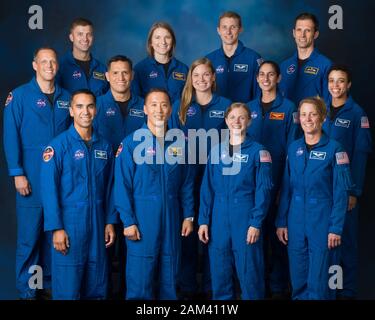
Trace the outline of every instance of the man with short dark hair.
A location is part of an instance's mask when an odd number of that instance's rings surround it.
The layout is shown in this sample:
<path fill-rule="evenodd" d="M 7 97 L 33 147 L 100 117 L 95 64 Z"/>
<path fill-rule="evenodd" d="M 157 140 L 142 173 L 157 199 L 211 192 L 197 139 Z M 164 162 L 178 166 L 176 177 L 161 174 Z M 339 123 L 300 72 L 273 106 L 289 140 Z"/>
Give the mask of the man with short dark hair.
<path fill-rule="evenodd" d="M 70 123 L 69 110 L 70 94 L 55 83 L 55 78 L 58 68 L 56 51 L 49 47 L 43 47 L 35 50 L 34 59 L 32 65 L 36 73 L 35 77 L 28 83 L 21 86 L 10 92 L 5 104 L 4 115 L 4 149 L 8 165 L 9 175 L 13 177 L 17 193 L 16 198 L 17 220 L 18 229 L 17 236 L 16 271 L 16 285 L 20 299 L 35 299 L 37 295 L 37 290 L 31 288 L 29 284 L 30 277 L 29 270 L 32 266 L 41 265 L 43 269 L 43 288 L 48 290 L 50 286 L 50 234 L 43 234 L 43 212 L 39 189 L 40 179 L 40 161 L 43 150 L 53 137 L 67 129 Z"/>
<path fill-rule="evenodd" d="M 297 105 L 302 99 L 318 95 L 324 99 L 328 99 L 327 78 L 327 72 L 331 65 L 331 61 L 325 56 L 320 53 L 315 47 L 315 41 L 319 35 L 319 25 L 317 17 L 310 13 L 300 13 L 295 20 L 295 26 L 293 30 L 293 36 L 295 40 L 297 49 L 294 55 L 281 63 L 280 67 L 282 76 L 279 87 L 284 96 L 291 100 Z"/>
<path fill-rule="evenodd" d="M 117 222 L 117 217 L 113 206 L 112 197 L 114 156 L 110 144 L 93 130 L 92 124 L 96 113 L 95 96 L 91 91 L 84 89 L 73 93 L 69 110 L 74 122 L 70 128 L 51 141 L 44 151 L 43 155 L 41 188 L 44 210 L 44 230 L 53 232 L 52 271 L 52 293 L 53 299 L 75 300 L 80 299 L 105 299 L 107 295 L 108 277 L 108 266 L 106 249 L 114 243 L 115 235 L 113 224 Z"/>
<path fill-rule="evenodd" d="M 108 84 L 105 77 L 106 66 L 92 56 L 91 49 L 94 39 L 93 26 L 92 22 L 84 18 L 77 18 L 71 23 L 69 38 L 72 43 L 72 51 L 63 56 L 60 62 L 60 70 L 57 77 L 57 80 L 60 85 L 71 93 L 77 90 L 86 88 L 89 89 L 97 96 L 104 94 L 108 89 Z"/>
<path fill-rule="evenodd" d="M 127 241 L 127 263 L 126 267 L 127 299 L 147 300 L 152 299 L 165 299 L 172 300 L 177 299 L 176 288 L 177 275 L 179 271 L 181 236 L 186 237 L 193 231 L 194 202 L 193 195 L 193 173 L 187 163 L 187 150 L 185 138 L 182 132 L 176 142 L 166 138 L 168 134 L 167 129 L 167 123 L 172 111 L 169 95 L 164 89 L 152 89 L 145 97 L 144 111 L 147 116 L 147 124 L 124 139 L 120 145 L 116 155 L 115 176 L 115 205 L 124 225 L 123 231 Z M 158 284 L 154 285 L 155 280 Z"/>
<path fill-rule="evenodd" d="M 124 137 L 142 126 L 146 120 L 143 109 L 144 99 L 131 93 L 131 83 L 133 79 L 132 61 L 126 56 L 118 55 L 113 57 L 108 61 L 107 66 L 108 70 L 105 75 L 110 85 L 110 90 L 104 95 L 97 98 L 97 115 L 95 119 L 95 125 L 101 135 L 109 141 L 113 146 L 116 151 Z"/>
<path fill-rule="evenodd" d="M 259 92 L 259 88 L 256 80 L 256 76 L 262 59 L 258 53 L 251 49 L 244 46 L 239 39 L 239 35 L 243 30 L 241 18 L 236 12 L 227 11 L 220 15 L 217 30 L 222 42 L 222 47 L 210 53 L 206 56 L 212 63 L 216 71 L 216 75 L 217 91 L 218 95 L 223 96 L 234 102 L 247 102 L 255 98 Z"/>

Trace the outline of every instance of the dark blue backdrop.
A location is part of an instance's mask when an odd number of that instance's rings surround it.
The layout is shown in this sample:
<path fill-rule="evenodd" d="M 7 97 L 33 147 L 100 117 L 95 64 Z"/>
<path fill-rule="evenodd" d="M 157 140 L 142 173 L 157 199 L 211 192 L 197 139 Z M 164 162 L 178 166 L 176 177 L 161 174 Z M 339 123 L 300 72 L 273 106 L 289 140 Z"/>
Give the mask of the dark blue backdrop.
<path fill-rule="evenodd" d="M 244 30 L 241 39 L 248 46 L 259 52 L 264 58 L 273 59 L 279 62 L 294 52 L 294 42 L 292 36 L 292 28 L 295 16 L 302 11 L 311 11 L 317 15 L 321 24 L 320 36 L 317 42 L 319 49 L 334 61 L 349 64 L 353 70 L 353 80 L 352 92 L 355 99 L 366 109 L 373 127 L 375 123 L 375 112 L 372 106 L 373 85 L 370 74 L 374 72 L 372 33 L 374 8 L 374 2 L 361 0 L 357 1 L 271 0 L 232 0 L 228 1 L 208 0 L 101 0 L 97 1 L 87 0 L 21 1 L 3 0 L 0 4 L 0 56 L 1 60 L 0 87 L 0 105 L 4 102 L 8 92 L 17 86 L 29 80 L 33 73 L 31 63 L 33 50 L 42 45 L 51 45 L 61 54 L 70 48 L 68 37 L 68 26 L 73 18 L 83 16 L 92 20 L 95 26 L 95 38 L 94 53 L 100 60 L 105 61 L 111 56 L 118 53 L 125 54 L 137 62 L 145 56 L 145 43 L 149 27 L 157 20 L 167 20 L 174 28 L 177 38 L 176 56 L 187 64 L 218 47 L 220 43 L 216 32 L 217 18 L 223 11 L 230 10 L 238 11 L 242 15 Z M 13 183 L 7 176 L 2 143 L 0 147 L 0 291 L 0 299 L 16 299 L 14 283 L 14 269 L 16 234 L 15 199 Z M 372 272 L 375 268 L 375 254 L 371 246 L 373 242 L 372 234 L 375 227 L 374 208 L 369 194 L 372 183 L 368 178 L 362 202 L 360 240 L 360 298 L 375 299 L 375 277 Z M 344 13 L 344 30 L 329 30 L 328 25 L 329 16 L 328 9 L 333 4 L 341 5 Z M 28 26 L 29 17 L 28 8 L 35 3 L 43 8 L 43 30 L 30 30 Z M 374 171 L 373 158 L 369 160 L 368 176 Z M 2 139 L 2 122 L 0 126 Z M 2 107 L 0 113 L 2 120 Z"/>

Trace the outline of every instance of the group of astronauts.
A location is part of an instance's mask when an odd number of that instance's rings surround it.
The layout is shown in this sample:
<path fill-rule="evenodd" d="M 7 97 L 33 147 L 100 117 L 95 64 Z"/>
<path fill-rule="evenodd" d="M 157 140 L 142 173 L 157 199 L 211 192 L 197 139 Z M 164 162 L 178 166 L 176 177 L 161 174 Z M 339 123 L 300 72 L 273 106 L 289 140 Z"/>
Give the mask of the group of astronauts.
<path fill-rule="evenodd" d="M 15 178 L 17 219 L 16 285 L 21 299 L 42 299 L 51 290 L 53 299 L 107 299 L 111 290 L 112 245 L 118 243 L 121 261 L 122 287 L 127 299 L 193 299 L 204 296 L 219 300 L 279 298 L 306 299 L 351 299 L 357 296 L 358 246 L 358 202 L 364 182 L 367 156 L 371 151 L 370 125 L 366 114 L 350 95 L 351 74 L 347 66 L 335 65 L 315 48 L 314 42 L 320 34 L 318 20 L 312 13 L 302 13 L 296 17 L 293 32 L 296 45 L 296 54 L 280 63 L 264 59 L 238 39 L 243 29 L 240 15 L 228 10 L 219 17 L 217 31 L 221 39 L 221 47 L 187 66 L 174 57 L 176 39 L 172 27 L 164 22 L 153 23 L 147 38 L 147 57 L 135 65 L 124 55 L 112 56 L 106 66 L 92 56 L 93 26 L 89 20 L 80 17 L 71 23 L 69 38 L 73 49 L 58 60 L 56 50 L 47 46 L 36 50 L 32 64 L 36 76 L 29 82 L 11 91 L 5 103 L 4 116 L 4 148 L 10 176 Z M 213 139 L 190 146 L 188 137 L 192 131 L 204 129 L 223 133 L 216 144 Z M 34 265 L 43 266 L 43 290 L 31 289 L 29 268 Z M 343 271 L 343 288 L 329 287 L 329 268 L 339 264 Z M 200 152 L 202 143 L 207 146 L 207 153 Z M 177 139 L 168 139 L 173 128 Z"/>

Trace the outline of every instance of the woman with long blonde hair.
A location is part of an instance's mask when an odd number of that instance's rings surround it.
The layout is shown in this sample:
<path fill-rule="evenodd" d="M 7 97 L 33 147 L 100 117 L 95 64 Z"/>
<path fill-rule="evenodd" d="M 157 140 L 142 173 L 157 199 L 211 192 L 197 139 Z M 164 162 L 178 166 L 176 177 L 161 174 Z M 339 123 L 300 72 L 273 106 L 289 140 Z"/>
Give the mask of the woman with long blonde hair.
<path fill-rule="evenodd" d="M 215 94 L 216 81 L 215 71 L 209 59 L 205 58 L 201 58 L 194 61 L 191 65 L 187 75 L 187 79 L 182 93 L 181 100 L 174 103 L 169 127 L 182 129 L 187 137 L 189 129 L 203 129 L 207 131 L 211 129 L 217 129 L 219 138 L 221 129 L 225 129 L 225 112 L 231 103 L 230 100 Z M 206 297 L 211 288 L 209 277 L 209 272 L 207 248 L 199 248 L 197 235 L 195 232 L 192 236 L 183 239 L 182 246 L 182 269 L 179 283 L 182 296 L 188 298 L 193 296 L 198 293 L 198 286 L 196 278 L 196 274 L 198 269 L 198 250 L 202 251 L 203 259 L 203 281 L 201 291 Z M 197 216 L 199 205 L 199 192 L 207 158 L 210 151 L 210 146 L 213 146 L 212 139 L 207 142 L 207 150 L 201 150 L 197 142 L 196 155 L 196 176 L 194 189 L 196 206 L 195 210 Z M 203 151 L 201 155 L 199 151 Z"/>

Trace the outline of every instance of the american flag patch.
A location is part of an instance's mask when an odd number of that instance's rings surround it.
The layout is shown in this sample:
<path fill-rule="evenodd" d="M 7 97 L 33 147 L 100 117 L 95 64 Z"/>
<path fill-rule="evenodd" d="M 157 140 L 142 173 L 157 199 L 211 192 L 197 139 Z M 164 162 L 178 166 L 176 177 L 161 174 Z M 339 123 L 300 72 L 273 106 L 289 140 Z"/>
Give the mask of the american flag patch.
<path fill-rule="evenodd" d="M 260 150 L 259 152 L 260 158 L 260 162 L 267 162 L 272 163 L 272 161 L 270 153 L 266 150 Z"/>
<path fill-rule="evenodd" d="M 346 152 L 340 152 L 336 153 L 336 161 L 338 165 L 347 164 L 349 164 L 349 159 Z"/>
<path fill-rule="evenodd" d="M 298 112 L 293 112 L 292 116 L 293 114 L 293 123 L 298 124 L 300 123 L 298 115 Z"/>
<path fill-rule="evenodd" d="M 370 128 L 369 121 L 368 122 L 368 117 L 364 116 L 362 117 L 361 118 L 361 128 Z"/>

